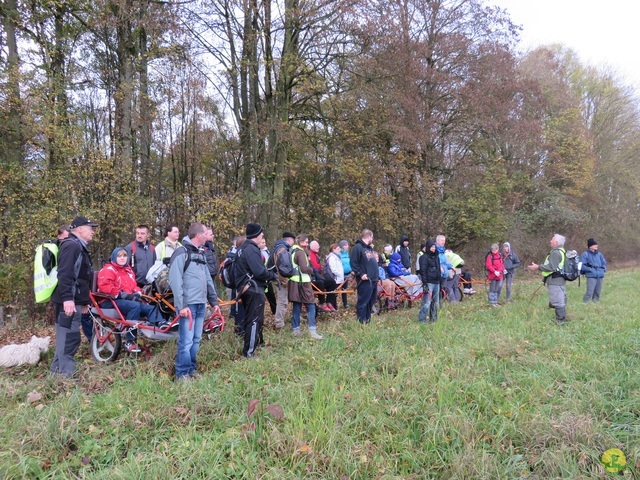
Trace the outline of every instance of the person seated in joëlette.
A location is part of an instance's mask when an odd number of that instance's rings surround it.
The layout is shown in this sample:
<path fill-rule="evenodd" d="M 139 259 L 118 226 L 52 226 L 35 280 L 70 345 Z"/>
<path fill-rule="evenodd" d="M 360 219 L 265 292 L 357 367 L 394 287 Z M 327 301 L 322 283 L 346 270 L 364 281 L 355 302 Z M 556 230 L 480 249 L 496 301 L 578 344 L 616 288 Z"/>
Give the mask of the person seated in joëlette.
<path fill-rule="evenodd" d="M 388 277 L 392 279 L 398 286 L 405 289 L 410 296 L 417 296 L 422 290 L 422 282 L 419 276 L 411 274 L 411 273 L 408 269 L 404 267 L 400 254 L 396 252 L 391 255 L 390 262 L 387 269 L 388 273 Z"/>
<path fill-rule="evenodd" d="M 142 301 L 141 288 L 137 285 L 135 273 L 128 263 L 128 253 L 124 248 L 118 247 L 113 250 L 109 262 L 103 267 L 98 274 L 97 284 L 98 292 L 113 296 L 113 300 L 105 299 L 99 304 L 102 309 L 113 308 L 114 302 L 126 320 L 136 321 L 145 318 L 152 324 L 157 324 L 162 321 L 162 317 L 158 309 Z M 136 343 L 135 335 L 128 333 L 125 343 L 125 348 L 132 353 L 136 353 L 140 351 Z"/>

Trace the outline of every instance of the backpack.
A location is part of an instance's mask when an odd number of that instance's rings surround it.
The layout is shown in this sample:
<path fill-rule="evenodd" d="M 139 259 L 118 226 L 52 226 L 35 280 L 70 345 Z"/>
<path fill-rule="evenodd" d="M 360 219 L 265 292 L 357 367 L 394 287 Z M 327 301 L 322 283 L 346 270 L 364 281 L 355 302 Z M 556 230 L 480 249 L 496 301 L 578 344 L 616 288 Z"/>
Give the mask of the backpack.
<path fill-rule="evenodd" d="M 271 254 L 266 265 L 268 270 L 275 268 L 279 275 L 286 278 L 292 277 L 295 273 L 295 271 L 293 267 L 289 250 L 283 246 L 281 246 Z"/>
<path fill-rule="evenodd" d="M 219 273 L 219 277 L 223 285 L 227 288 L 234 289 L 235 287 L 235 271 L 234 266 L 237 255 L 235 254 L 232 256 L 228 256 L 220 265 Z"/>
<path fill-rule="evenodd" d="M 50 240 L 45 240 L 36 247 L 36 252 L 34 260 L 34 291 L 36 303 L 44 303 L 49 302 L 53 292 L 58 283 L 57 274 L 57 257 L 59 249 L 57 244 Z"/>
<path fill-rule="evenodd" d="M 336 280 L 335 276 L 330 267 L 328 259 L 325 262 L 323 269 L 323 276 L 326 278 L 331 279 L 335 281 Z"/>
<path fill-rule="evenodd" d="M 560 249 L 565 259 L 564 262 L 564 267 L 559 272 L 564 279 L 568 281 L 574 281 L 580 277 L 581 263 L 578 254 L 576 250 L 570 250 L 565 252 L 565 249 Z"/>

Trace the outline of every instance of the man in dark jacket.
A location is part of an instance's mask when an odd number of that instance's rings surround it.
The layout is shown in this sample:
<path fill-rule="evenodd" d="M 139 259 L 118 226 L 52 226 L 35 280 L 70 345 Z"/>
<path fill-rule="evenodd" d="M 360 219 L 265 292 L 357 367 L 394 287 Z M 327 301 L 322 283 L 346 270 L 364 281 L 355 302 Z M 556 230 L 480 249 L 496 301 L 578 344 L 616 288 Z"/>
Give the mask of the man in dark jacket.
<path fill-rule="evenodd" d="M 404 267 L 410 271 L 411 269 L 411 256 L 409 248 L 409 236 L 403 235 L 400 240 L 400 244 L 396 247 L 395 252 L 400 254 L 401 258 L 401 262 Z"/>
<path fill-rule="evenodd" d="M 125 249 L 129 255 L 129 263 L 136 274 L 136 281 L 139 287 L 144 287 L 147 282 L 146 278 L 149 270 L 155 263 L 155 247 L 150 243 L 149 236 L 149 227 L 146 225 L 138 225 L 135 230 L 136 239 L 127 245 Z"/>
<path fill-rule="evenodd" d="M 363 324 L 370 323 L 372 308 L 377 298 L 378 266 L 376 255 L 372 248 L 373 234 L 371 230 L 366 229 L 361 232 L 361 237 L 356 243 L 352 249 L 350 255 L 350 264 L 352 271 L 355 275 L 357 282 L 357 305 L 356 309 L 359 322 Z"/>
<path fill-rule="evenodd" d="M 586 303 L 590 301 L 599 302 L 603 281 L 607 267 L 607 263 L 605 258 L 602 253 L 598 251 L 598 244 L 594 238 L 589 238 L 587 243 L 588 249 L 580 255 L 580 261 L 582 262 L 581 273 L 585 274 L 587 281 L 587 287 L 585 295 L 582 300 Z"/>
<path fill-rule="evenodd" d="M 429 316 L 429 323 L 433 323 L 437 321 L 439 307 L 441 283 L 442 280 L 439 254 L 436 248 L 436 244 L 432 239 L 428 239 L 426 246 L 426 252 L 420 258 L 420 273 L 424 291 L 421 308 L 418 315 L 418 321 L 422 323 L 426 323 L 427 312 Z"/>
<path fill-rule="evenodd" d="M 81 339 L 80 331 L 82 314 L 89 312 L 90 299 L 89 295 L 93 278 L 93 271 L 91 258 L 87 245 L 94 237 L 94 227 L 99 225 L 83 217 L 76 217 L 71 224 L 69 237 L 61 241 L 58 257 L 58 282 L 51 299 L 55 305 L 56 321 L 56 342 L 55 353 L 50 373 L 61 375 L 65 377 L 72 377 L 76 371 L 75 355 L 79 347 Z"/>
<path fill-rule="evenodd" d="M 264 311 L 266 297 L 265 292 L 268 281 L 277 280 L 277 275 L 267 270 L 262 258 L 261 250 L 266 244 L 262 226 L 256 223 L 249 223 L 246 227 L 246 240 L 237 251 L 235 265 L 235 275 L 236 287 L 245 310 L 245 316 L 242 324 L 244 331 L 244 342 L 243 355 L 248 358 L 254 357 L 257 346 L 264 344 L 263 335 Z"/>
<path fill-rule="evenodd" d="M 204 248 L 204 252 L 207 262 L 208 269 L 210 273 L 212 279 L 215 283 L 215 279 L 218 273 L 218 264 L 217 257 L 215 252 L 215 248 L 212 242 L 214 238 L 213 232 L 211 227 L 206 227 L 205 225 L 206 230 Z"/>

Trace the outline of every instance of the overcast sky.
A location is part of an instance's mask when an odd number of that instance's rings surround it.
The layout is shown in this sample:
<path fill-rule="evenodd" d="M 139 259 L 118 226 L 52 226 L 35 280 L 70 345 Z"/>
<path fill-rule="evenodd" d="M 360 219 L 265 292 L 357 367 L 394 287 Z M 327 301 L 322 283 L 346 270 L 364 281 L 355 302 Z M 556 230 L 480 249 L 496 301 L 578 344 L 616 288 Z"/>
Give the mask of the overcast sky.
<path fill-rule="evenodd" d="M 611 67 L 621 75 L 636 91 L 640 93 L 640 2 L 636 0 L 611 0 L 607 1 L 581 0 L 485 0 L 486 4 L 492 4 L 507 10 L 514 23 L 523 27 L 521 34 L 521 47 L 528 49 L 542 44 L 561 43 L 576 51 L 583 62 L 596 66 Z"/>

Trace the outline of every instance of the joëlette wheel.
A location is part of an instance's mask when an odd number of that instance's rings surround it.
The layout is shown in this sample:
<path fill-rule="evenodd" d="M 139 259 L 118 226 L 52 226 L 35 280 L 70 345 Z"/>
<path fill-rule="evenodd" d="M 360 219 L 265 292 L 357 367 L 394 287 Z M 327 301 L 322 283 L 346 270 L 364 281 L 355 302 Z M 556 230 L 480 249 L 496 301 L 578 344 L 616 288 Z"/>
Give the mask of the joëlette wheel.
<path fill-rule="evenodd" d="M 120 352 L 122 341 L 121 336 L 102 326 L 96 324 L 91 342 L 91 352 L 93 357 L 97 362 L 106 363 L 115 361 Z"/>

